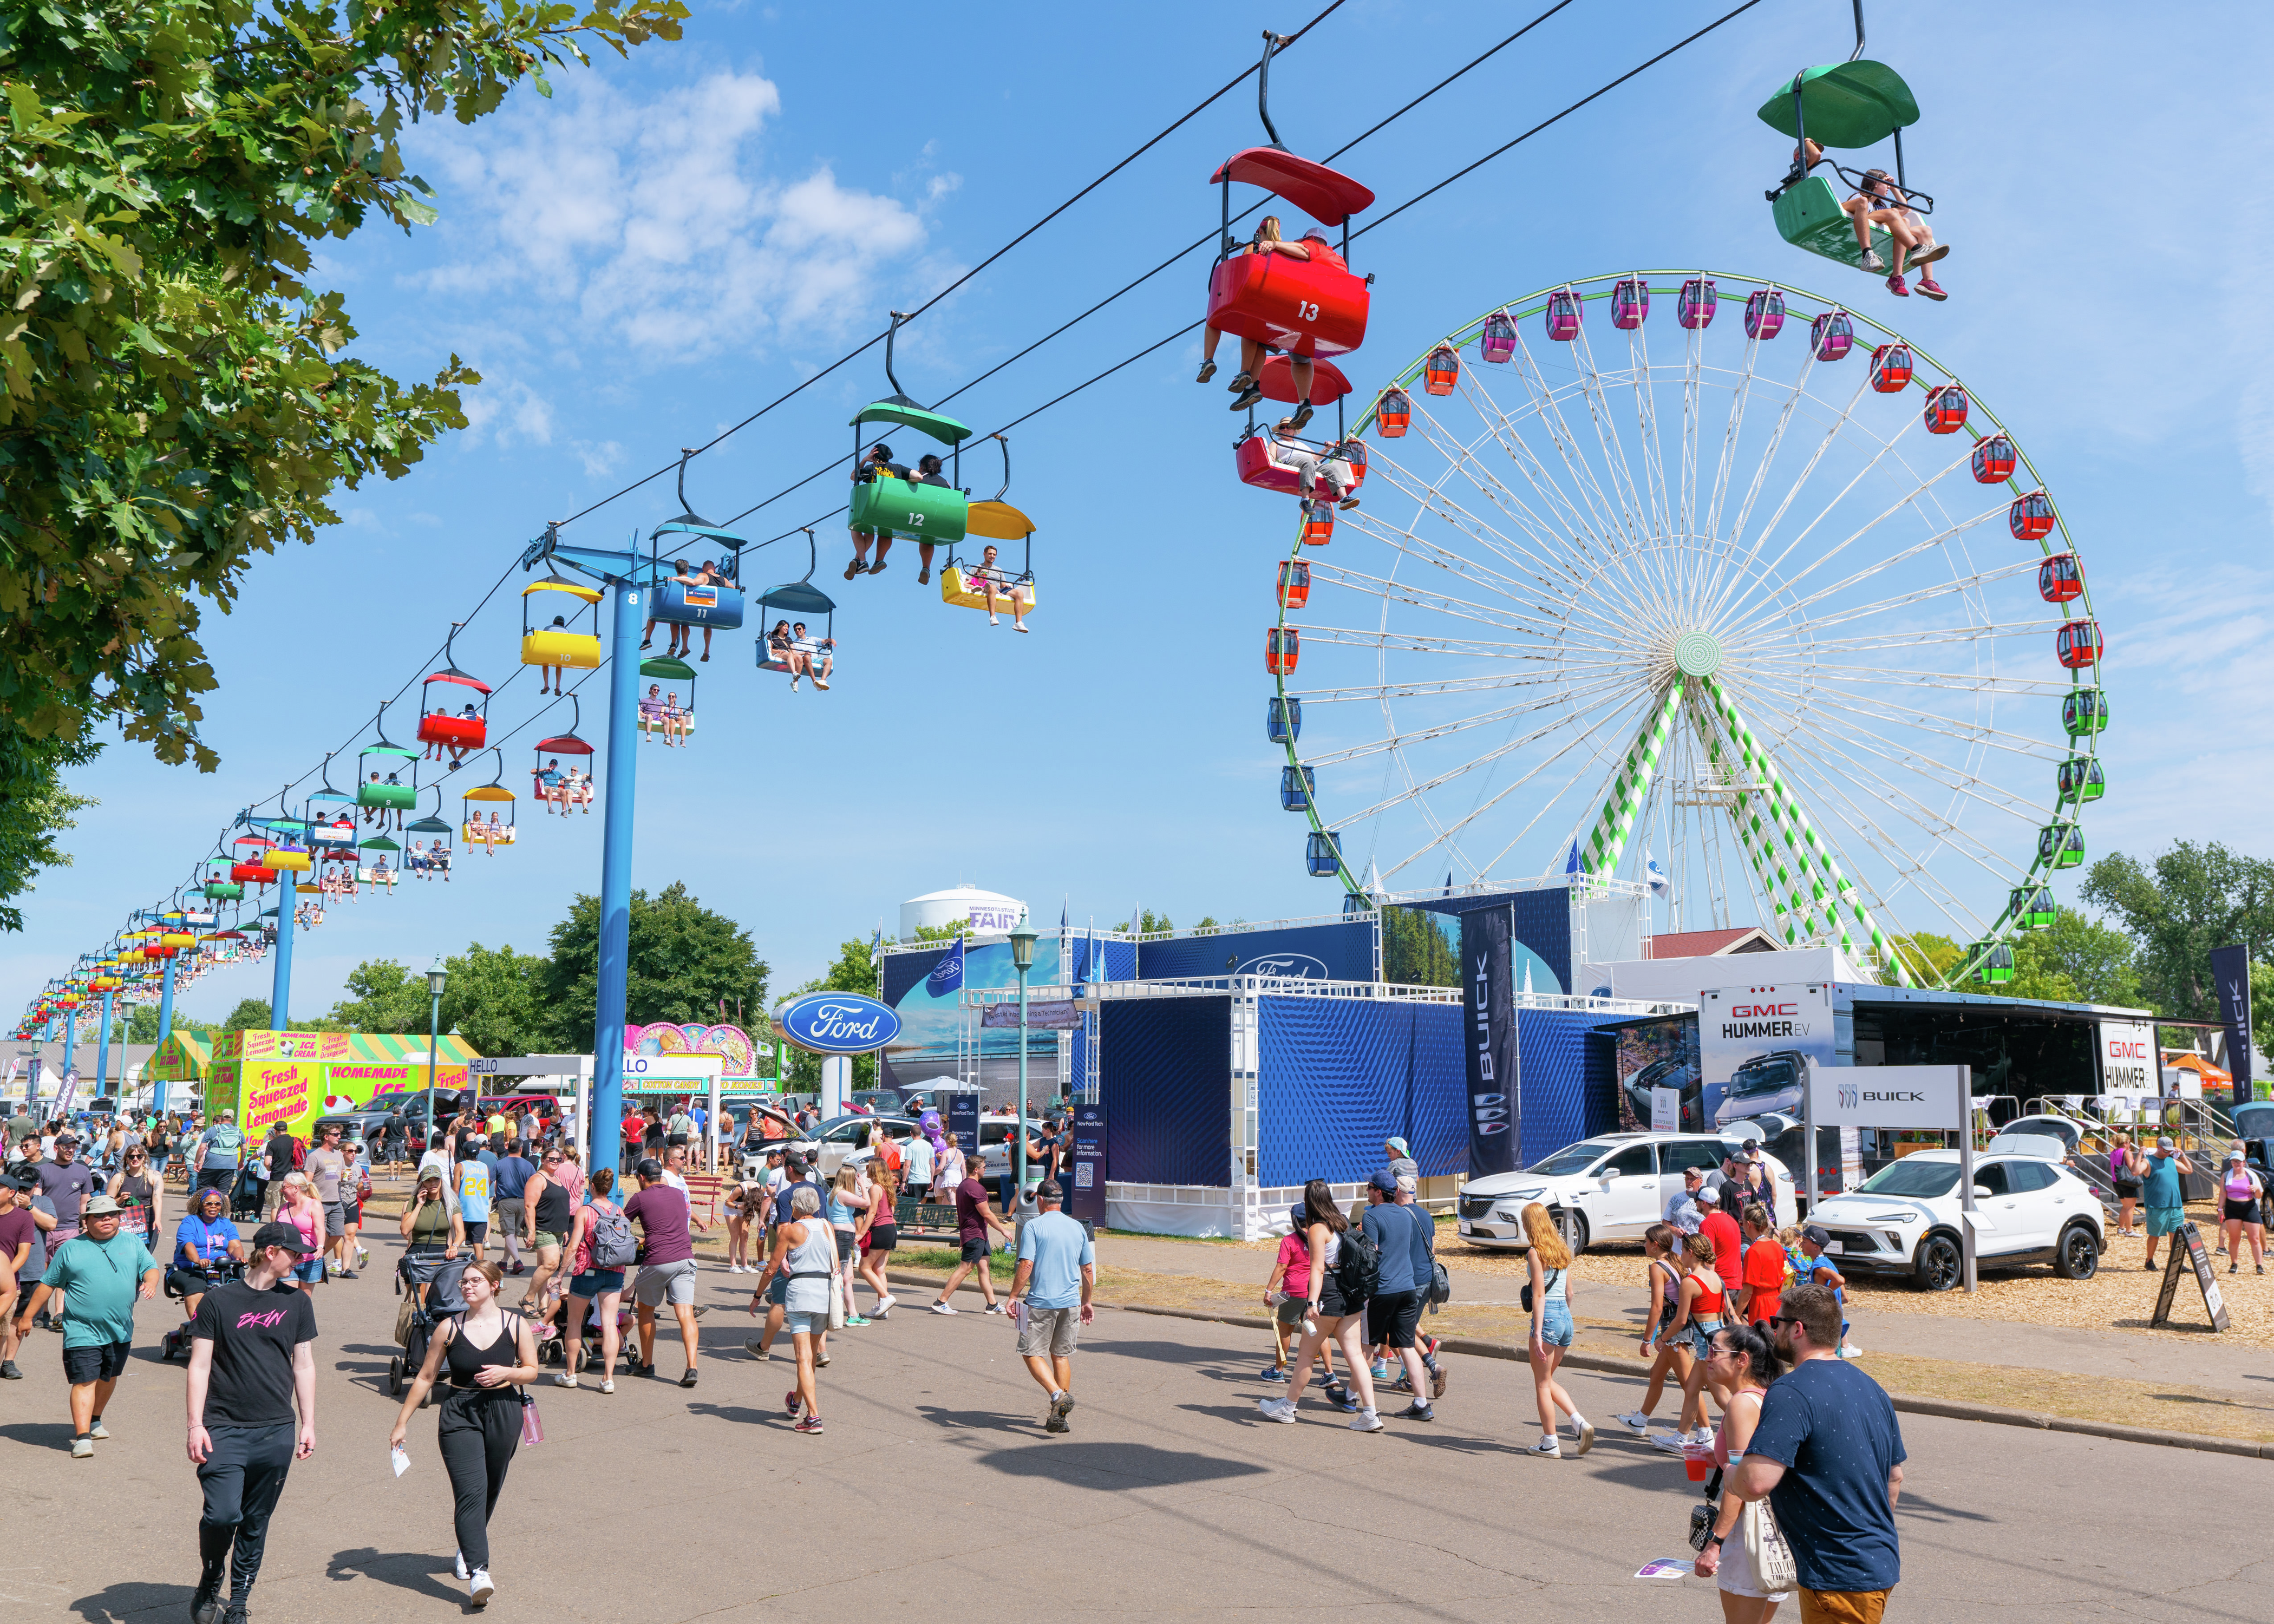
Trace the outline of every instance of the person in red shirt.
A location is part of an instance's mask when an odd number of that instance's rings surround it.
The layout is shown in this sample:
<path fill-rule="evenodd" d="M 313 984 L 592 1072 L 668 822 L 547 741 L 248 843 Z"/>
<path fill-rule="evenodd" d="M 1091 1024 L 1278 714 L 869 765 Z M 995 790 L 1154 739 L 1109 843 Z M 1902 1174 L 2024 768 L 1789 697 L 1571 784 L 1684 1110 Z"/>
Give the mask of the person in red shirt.
<path fill-rule="evenodd" d="M 1743 1268 L 1743 1289 L 1736 1302 L 1736 1312 L 1750 1324 L 1758 1325 L 1776 1314 L 1785 1286 L 1787 1259 L 1783 1246 L 1771 1235 L 1771 1220 L 1766 1207 L 1757 1204 L 1746 1207 L 1742 1229 L 1746 1240 Z"/>
<path fill-rule="evenodd" d="M 1700 1233 L 1713 1244 L 1715 1250 L 1713 1267 L 1721 1280 L 1726 1298 L 1734 1304 L 1743 1284 L 1742 1230 L 1736 1219 L 1727 1213 L 1718 1210 L 1708 1214 L 1701 1222 Z"/>

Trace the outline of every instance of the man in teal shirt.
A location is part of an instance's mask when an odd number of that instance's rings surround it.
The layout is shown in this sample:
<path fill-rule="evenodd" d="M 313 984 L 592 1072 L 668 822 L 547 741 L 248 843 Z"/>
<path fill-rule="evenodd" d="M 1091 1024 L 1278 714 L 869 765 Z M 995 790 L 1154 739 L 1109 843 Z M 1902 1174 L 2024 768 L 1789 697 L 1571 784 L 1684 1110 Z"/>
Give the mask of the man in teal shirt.
<path fill-rule="evenodd" d="M 1071 1390 L 1071 1362 L 1081 1325 L 1092 1322 L 1095 1275 L 1095 1246 L 1084 1228 L 1060 1210 L 1064 1192 L 1055 1181 L 1046 1180 L 1035 1192 L 1040 1215 L 1024 1224 L 1018 1236 L 1019 1264 L 1011 1292 L 1020 1312 L 1018 1350 L 1035 1380 L 1051 1395 L 1044 1430 L 1061 1433 L 1069 1431 L 1067 1415 L 1075 1404 Z"/>
<path fill-rule="evenodd" d="M 135 1302 L 157 1296 L 162 1270 L 139 1236 L 121 1233 L 121 1207 L 112 1197 L 97 1194 L 82 1209 L 83 1230 L 50 1254 L 43 1279 L 19 1315 L 19 1335 L 52 1292 L 64 1294 L 63 1360 L 70 1394 L 73 1458 L 92 1458 L 94 1441 L 109 1438 L 102 1415 L 127 1363 L 132 1335 Z"/>

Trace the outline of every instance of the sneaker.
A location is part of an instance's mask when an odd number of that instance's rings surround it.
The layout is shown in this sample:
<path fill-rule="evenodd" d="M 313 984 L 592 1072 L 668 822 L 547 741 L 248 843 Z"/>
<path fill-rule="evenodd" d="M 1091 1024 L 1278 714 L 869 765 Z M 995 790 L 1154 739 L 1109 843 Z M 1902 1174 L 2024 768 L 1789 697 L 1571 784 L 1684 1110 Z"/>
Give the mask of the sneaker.
<path fill-rule="evenodd" d="M 1227 387 L 1229 392 L 1238 395 L 1256 387 L 1256 381 L 1252 373 L 1243 371 L 1237 374 Z"/>
<path fill-rule="evenodd" d="M 1348 1424 L 1349 1430 L 1368 1432 L 1375 1432 L 1384 1429 L 1384 1425 L 1374 1409 L 1366 1408 L 1358 1410 Z"/>
<path fill-rule="evenodd" d="M 603 1380 L 599 1385 L 599 1391 L 604 1395 L 613 1395 L 615 1390 L 615 1385 L 613 1380 Z"/>
<path fill-rule="evenodd" d="M 818 1434 L 824 1432 L 824 1426 L 820 1417 L 809 1415 L 798 1419 L 793 1430 L 800 1433 Z"/>
<path fill-rule="evenodd" d="M 0 1380 L 22 1380 L 22 1372 L 13 1360 L 0 1362 Z"/>
<path fill-rule="evenodd" d="M 1860 263 L 1863 269 L 1869 272 L 1879 272 L 1887 269 L 1886 261 L 1875 250 L 1866 249 L 1862 253 Z"/>
<path fill-rule="evenodd" d="M 189 1610 L 192 1624 L 215 1624 L 222 1611 L 222 1604 L 221 1592 L 227 1571 L 225 1563 L 209 1573 L 203 1574 L 191 1600 Z"/>
<path fill-rule="evenodd" d="M 1427 1402 L 1418 1401 L 1408 1405 L 1404 1410 L 1396 1412 L 1393 1418 L 1428 1422 L 1434 1420 L 1434 1409 Z"/>
<path fill-rule="evenodd" d="M 1559 1440 L 1554 1435 L 1547 1435 L 1540 1439 L 1530 1449 L 1528 1453 L 1548 1458 L 1561 1458 L 1562 1453 Z"/>
<path fill-rule="evenodd" d="M 1286 1384 L 1290 1380 L 1289 1374 L 1284 1367 L 1276 1366 L 1264 1369 L 1260 1374 L 1261 1380 L 1283 1385 Z"/>
<path fill-rule="evenodd" d="M 786 1394 L 784 1402 L 787 1413 L 792 1417 L 797 1417 L 801 1412 L 802 1405 L 802 1395 L 796 1390 L 793 1389 Z"/>
<path fill-rule="evenodd" d="M 462 1582 L 471 1579 L 471 1572 L 466 1565 L 462 1551 L 454 1553 L 454 1575 Z"/>
<path fill-rule="evenodd" d="M 1592 1449 L 1595 1442 L 1596 1431 L 1593 1425 L 1583 1418 L 1575 1417 L 1578 1432 L 1578 1439 L 1575 1456 L 1583 1456 Z"/>
<path fill-rule="evenodd" d="M 1297 1406 L 1292 1399 L 1284 1396 L 1259 1400 L 1259 1410 L 1263 1418 L 1270 1421 L 1291 1424 L 1297 1419 Z"/>
<path fill-rule="evenodd" d="M 352 1281 L 358 1278 L 357 1273 L 350 1269 L 343 1269 L 335 1272 L 335 1278 Z"/>
<path fill-rule="evenodd" d="M 847 1327 L 866 1327 L 872 1322 L 867 1318 L 855 1315 L 847 1318 L 844 1322 Z"/>
<path fill-rule="evenodd" d="M 109 1440 L 111 1436 L 100 1416 L 93 1417 L 87 1436 L 98 1441 Z"/>
<path fill-rule="evenodd" d="M 568 1388 L 576 1388 L 579 1384 L 578 1373 L 571 1370 L 555 1373 L 554 1380 L 556 1386 Z"/>
<path fill-rule="evenodd" d="M 477 1609 L 485 1608 L 495 1591 L 495 1586 L 486 1568 L 475 1568 L 469 1581 L 469 1595 L 471 1606 Z"/>
<path fill-rule="evenodd" d="M 1617 1415 L 1615 1418 L 1638 1435 L 1646 1434 L 1651 1425 L 1651 1418 L 1646 1413 L 1638 1410 Z"/>
<path fill-rule="evenodd" d="M 1346 1387 L 1337 1383 L 1325 1388 L 1325 1396 L 1334 1407 L 1347 1413 L 1358 1411 L 1360 1406 L 1355 1395 Z"/>
<path fill-rule="evenodd" d="M 930 1307 L 930 1311 L 936 1314 L 953 1315 L 960 1312 L 944 1300 L 937 1300 Z"/>
<path fill-rule="evenodd" d="M 764 1363 L 771 1358 L 770 1350 L 760 1342 L 753 1340 L 745 1342 L 746 1351 L 755 1359 Z"/>
<path fill-rule="evenodd" d="M 1062 1391 L 1051 1396 L 1050 1410 L 1052 1414 L 1061 1418 L 1065 1417 L 1075 1406 L 1076 1400 L 1070 1392 Z"/>
<path fill-rule="evenodd" d="M 897 1297 L 889 1295 L 877 1302 L 871 1312 L 871 1318 L 880 1320 L 887 1318 L 892 1308 L 897 1304 Z"/>
<path fill-rule="evenodd" d="M 1299 402 L 1297 410 L 1289 419 L 1291 431 L 1299 431 L 1308 424 L 1314 415 L 1314 408 L 1308 400 Z"/>
<path fill-rule="evenodd" d="M 1700 1425 L 1689 1437 L 1685 1441 L 1702 1447 L 1711 1447 L 1714 1441 L 1714 1429 Z"/>
<path fill-rule="evenodd" d="M 817 1368 L 827 1368 L 832 1361 L 831 1356 L 825 1351 L 817 1354 L 816 1364 Z"/>
<path fill-rule="evenodd" d="M 1909 297 L 1909 290 L 1901 274 L 1894 273 L 1887 276 L 1886 284 L 1889 291 L 1898 297 Z"/>
<path fill-rule="evenodd" d="M 84 1434 L 79 1434 L 73 1438 L 71 1447 L 71 1456 L 75 1459 L 92 1458 L 94 1453 L 93 1439 Z"/>
<path fill-rule="evenodd" d="M 1929 276 L 1922 275 L 1916 290 L 1922 296 L 1939 302 L 1947 298 L 1946 291 Z"/>
<path fill-rule="evenodd" d="M 1229 410 L 1235 413 L 1246 410 L 1264 397 L 1260 386 L 1250 384 L 1231 403 Z"/>
<path fill-rule="evenodd" d="M 1388 1360 L 1377 1359 L 1371 1367 L 1371 1372 L 1374 1380 L 1383 1381 L 1389 1380 L 1393 1374 L 1393 1368 Z"/>
<path fill-rule="evenodd" d="M 1070 1430 L 1065 1417 L 1053 1412 L 1045 1417 L 1044 1431 L 1050 1433 L 1067 1433 Z"/>
<path fill-rule="evenodd" d="M 984 1311 L 985 1314 L 995 1315 L 1004 1315 L 1008 1312 L 1002 1304 L 998 1302 L 988 1304 Z"/>
<path fill-rule="evenodd" d="M 1196 379 L 1197 383 L 1204 384 L 1211 380 L 1217 372 L 1216 363 L 1212 359 L 1202 362 Z"/>
<path fill-rule="evenodd" d="M 741 1263 L 730 1262 L 727 1271 L 730 1274 L 742 1274 L 744 1271 Z"/>

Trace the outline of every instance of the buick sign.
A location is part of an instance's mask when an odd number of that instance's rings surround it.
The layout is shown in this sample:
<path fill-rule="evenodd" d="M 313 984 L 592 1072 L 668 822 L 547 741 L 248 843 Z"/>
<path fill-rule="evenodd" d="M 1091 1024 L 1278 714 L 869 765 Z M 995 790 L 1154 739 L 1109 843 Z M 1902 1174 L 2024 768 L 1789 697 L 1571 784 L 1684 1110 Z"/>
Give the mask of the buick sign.
<path fill-rule="evenodd" d="M 878 1052 L 898 1037 L 902 1025 L 896 1011 L 878 1000 L 858 994 L 832 992 L 807 995 L 790 1003 L 777 1014 L 774 1022 L 789 1041 L 810 1052 L 830 1055 L 851 1055 Z"/>

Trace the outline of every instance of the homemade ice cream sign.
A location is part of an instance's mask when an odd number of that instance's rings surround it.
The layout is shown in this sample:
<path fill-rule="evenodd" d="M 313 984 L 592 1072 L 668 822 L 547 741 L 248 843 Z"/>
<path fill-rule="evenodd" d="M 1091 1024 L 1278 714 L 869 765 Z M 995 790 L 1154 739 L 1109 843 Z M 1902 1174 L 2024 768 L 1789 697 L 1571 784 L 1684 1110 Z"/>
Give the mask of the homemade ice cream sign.
<path fill-rule="evenodd" d="M 795 999 L 775 1013 L 773 1027 L 784 1040 L 811 1053 L 844 1056 L 879 1052 L 898 1038 L 902 1022 L 891 1006 L 862 995 L 846 993 L 815 993 Z"/>

